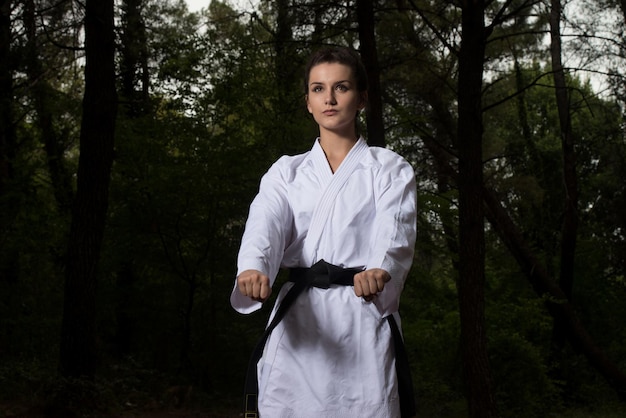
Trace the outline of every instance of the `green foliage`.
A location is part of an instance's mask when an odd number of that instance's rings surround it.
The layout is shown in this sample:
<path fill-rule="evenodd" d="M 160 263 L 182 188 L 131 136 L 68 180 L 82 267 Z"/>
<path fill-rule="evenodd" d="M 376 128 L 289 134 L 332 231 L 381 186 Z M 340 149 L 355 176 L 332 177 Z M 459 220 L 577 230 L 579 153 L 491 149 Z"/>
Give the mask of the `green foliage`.
<path fill-rule="evenodd" d="M 558 411 L 561 404 L 560 398 L 561 392 L 560 382 L 554 380 L 550 373 L 550 341 L 552 329 L 552 322 L 545 309 L 545 301 L 539 298 L 526 286 L 515 271 L 506 271 L 502 265 L 507 255 L 500 255 L 500 266 L 489 274 L 488 306 L 486 314 L 489 331 L 489 350 L 495 390 L 503 416 L 517 417 L 521 415 L 529 417 L 542 417 L 549 411 Z"/>
<path fill-rule="evenodd" d="M 44 389 L 45 383 L 54 373 L 54 369 L 50 367 L 52 363 L 48 360 L 42 361 L 35 359 L 25 360 L 20 361 L 16 360 L 4 363 L 0 369 L 0 400 L 5 401 L 20 399 L 25 399 L 29 401 L 34 401 Z"/>
<path fill-rule="evenodd" d="M 17 177 L 9 192 L 1 197 L 3 231 L 0 241 L 0 354 L 5 360 L 26 359 L 39 356 L 47 360 L 53 359 L 58 327 L 60 323 L 62 292 L 61 265 L 67 222 L 58 212 L 45 172 L 30 162 L 24 161 L 16 165 Z M 40 150 L 34 150 L 31 155 L 37 159 Z"/>

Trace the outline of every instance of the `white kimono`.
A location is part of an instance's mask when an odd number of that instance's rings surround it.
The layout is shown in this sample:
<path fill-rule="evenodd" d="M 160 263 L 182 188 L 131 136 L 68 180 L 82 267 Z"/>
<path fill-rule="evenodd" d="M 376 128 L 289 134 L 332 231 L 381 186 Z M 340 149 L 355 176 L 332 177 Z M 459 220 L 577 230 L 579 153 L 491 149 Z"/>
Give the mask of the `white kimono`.
<path fill-rule="evenodd" d="M 273 284 L 280 268 L 309 267 L 319 260 L 344 267 L 381 268 L 390 273 L 392 279 L 371 303 L 356 296 L 352 286 L 331 285 L 330 289 L 310 288 L 302 293 L 270 336 L 258 366 L 259 386 L 259 414 L 265 418 L 292 417 L 304 418 L 399 417 L 400 413 L 392 336 L 385 316 L 394 314 L 399 325 L 398 309 L 400 295 L 413 259 L 416 230 L 416 188 L 414 170 L 403 158 L 388 149 L 370 146 L 361 137 L 333 175 L 318 140 L 308 153 L 280 158 L 262 178 L 259 192 L 252 203 L 238 258 L 238 274 L 247 269 L 256 269 L 267 275 Z M 234 309 L 241 313 L 252 313 L 262 305 L 239 293 L 236 282 L 230 300 Z M 292 283 L 286 283 L 278 294 L 273 314 Z"/>

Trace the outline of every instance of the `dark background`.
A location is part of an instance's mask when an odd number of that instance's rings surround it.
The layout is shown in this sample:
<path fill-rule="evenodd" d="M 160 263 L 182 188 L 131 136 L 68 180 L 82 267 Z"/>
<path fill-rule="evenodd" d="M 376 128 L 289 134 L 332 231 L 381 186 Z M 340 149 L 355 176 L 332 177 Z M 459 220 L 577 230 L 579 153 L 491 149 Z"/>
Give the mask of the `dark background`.
<path fill-rule="evenodd" d="M 243 225 L 261 176 L 278 156 L 309 150 L 317 131 L 304 106 L 303 67 L 310 52 L 324 44 L 350 45 L 360 50 L 370 78 L 370 106 L 360 122 L 370 145 L 390 147 L 406 157 L 416 169 L 419 197 L 418 239 L 414 264 L 403 293 L 401 311 L 420 417 L 623 417 L 626 391 L 626 279 L 626 166 L 624 65 L 626 12 L 623 2 L 594 0 L 569 2 L 505 1 L 262 1 L 244 11 L 219 1 L 194 14 L 181 2 L 147 0 L 99 1 L 0 0 L 0 416 L 238 416 L 247 358 L 267 319 L 271 302 L 254 315 L 240 316 L 229 305 Z"/>

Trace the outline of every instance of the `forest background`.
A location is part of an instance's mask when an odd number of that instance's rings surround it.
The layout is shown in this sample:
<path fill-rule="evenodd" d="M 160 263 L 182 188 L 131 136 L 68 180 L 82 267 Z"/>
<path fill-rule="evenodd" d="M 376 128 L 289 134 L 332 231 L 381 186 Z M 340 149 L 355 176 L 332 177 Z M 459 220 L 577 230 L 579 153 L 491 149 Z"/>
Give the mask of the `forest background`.
<path fill-rule="evenodd" d="M 250 316 L 237 315 L 229 304 L 242 228 L 261 176 L 280 155 L 308 151 L 317 131 L 303 104 L 302 68 L 310 52 L 329 43 L 359 48 L 370 77 L 370 102 L 362 121 L 370 145 L 390 147 L 405 156 L 416 169 L 419 197 L 418 239 L 415 260 L 402 297 L 401 313 L 420 417 L 624 417 L 626 394 L 626 181 L 625 105 L 626 3 L 618 0 L 364 1 L 281 0 L 250 3 L 209 2 L 193 13 L 182 0 L 0 0 L 0 416 L 157 416 L 157 411 L 193 410 L 201 416 L 239 416 L 244 375 L 248 357 L 267 320 L 269 306 Z"/>

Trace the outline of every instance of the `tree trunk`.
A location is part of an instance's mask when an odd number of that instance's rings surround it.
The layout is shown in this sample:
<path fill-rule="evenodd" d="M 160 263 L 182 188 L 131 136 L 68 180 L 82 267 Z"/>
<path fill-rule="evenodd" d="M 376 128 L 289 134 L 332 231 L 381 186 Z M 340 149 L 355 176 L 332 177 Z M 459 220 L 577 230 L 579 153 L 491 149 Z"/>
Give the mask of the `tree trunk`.
<path fill-rule="evenodd" d="M 383 118 L 383 112 L 382 97 L 380 81 L 380 73 L 376 43 L 375 32 L 375 22 L 374 15 L 373 0 L 358 0 L 356 6 L 360 47 L 360 53 L 367 73 L 369 85 L 368 92 L 368 104 L 366 110 L 367 134 L 369 145 L 385 147 L 385 134 Z"/>
<path fill-rule="evenodd" d="M 198 287 L 198 282 L 195 274 L 193 274 L 186 280 L 187 288 L 187 297 L 184 306 L 181 310 L 182 324 L 181 346 L 179 358 L 179 374 L 184 373 L 193 373 L 194 369 L 191 358 L 192 342 L 192 321 L 196 294 Z"/>
<path fill-rule="evenodd" d="M 122 3 L 123 13 L 122 25 L 123 29 L 121 40 L 121 94 L 128 103 L 125 110 L 129 117 L 136 117 L 147 113 L 149 109 L 149 90 L 148 57 L 146 31 L 142 15 L 143 7 L 143 0 L 126 0 Z M 137 88 L 141 83 L 141 89 Z"/>
<path fill-rule="evenodd" d="M 11 60 L 10 56 L 11 34 L 11 18 L 12 0 L 0 0 L 0 197 L 5 195 L 9 181 L 12 177 L 12 162 L 14 157 L 15 145 L 15 127 L 13 117 L 13 90 Z"/>
<path fill-rule="evenodd" d="M 121 102 L 125 104 L 119 111 L 132 127 L 150 112 L 147 35 L 143 17 L 144 5 L 144 0 L 125 0 L 121 3 L 122 13 L 121 26 L 122 30 L 119 54 L 121 87 L 120 92 Z M 133 340 L 136 329 L 136 320 L 131 309 L 134 301 L 139 295 L 136 284 L 137 278 L 135 273 L 132 253 L 125 253 L 126 258 L 121 263 L 117 272 L 116 289 L 117 302 L 115 306 L 116 320 L 115 340 L 116 353 L 121 359 L 131 353 Z M 132 242 L 131 246 L 138 244 Z"/>
<path fill-rule="evenodd" d="M 14 177 L 13 166 L 16 149 L 16 133 L 13 108 L 13 70 L 10 57 L 11 23 L 11 0 L 0 0 L 0 229 L 4 234 L 11 233 L 11 225 L 18 211 L 15 199 L 9 198 Z M 0 295 L 0 304 L 5 306 L 8 311 L 19 312 L 21 302 L 12 291 L 18 283 L 19 271 L 18 255 L 16 248 L 8 244 L 7 239 L 1 239 L 0 244 L 0 282 L 7 290 Z M 0 321 L 0 358 L 15 352 L 12 336 L 17 328 L 14 321 Z"/>
<path fill-rule="evenodd" d="M 96 302 L 97 270 L 106 218 L 111 168 L 113 160 L 114 132 L 117 107 L 117 97 L 115 87 L 113 5 L 113 0 L 87 0 L 85 19 L 85 89 L 80 139 L 80 152 L 76 194 L 72 209 L 72 220 L 68 245 L 65 281 L 65 295 L 60 348 L 60 370 L 63 376 L 93 378 L 96 370 Z"/>
<path fill-rule="evenodd" d="M 131 353 L 133 338 L 135 333 L 136 323 L 132 310 L 132 306 L 136 292 L 135 285 L 137 280 L 132 263 L 132 261 L 124 261 L 117 272 L 116 285 L 116 299 L 115 308 L 116 324 L 114 340 L 115 349 L 115 353 L 120 359 L 124 358 Z"/>
<path fill-rule="evenodd" d="M 563 158 L 563 182 L 565 189 L 564 213 L 561 234 L 561 251 L 559 285 L 568 300 L 571 300 L 574 276 L 574 266 L 578 224 L 578 190 L 576 168 L 576 158 L 574 148 L 574 142 L 570 114 L 569 98 L 561 56 L 561 37 L 560 33 L 561 5 L 560 0 L 551 0 L 550 26 L 551 40 L 551 57 L 556 99 L 559 118 Z M 553 345 L 556 350 L 560 350 L 564 346 L 566 339 L 565 324 L 556 316 L 553 331 Z"/>
<path fill-rule="evenodd" d="M 276 30 L 274 36 L 274 44 L 275 60 L 274 65 L 275 75 L 276 101 L 274 105 L 276 120 L 281 122 L 273 135 L 276 140 L 271 146 L 276 146 L 276 153 L 295 153 L 300 152 L 299 143 L 293 140 L 292 132 L 287 127 L 291 126 L 294 117 L 293 113 L 294 105 L 292 93 L 295 85 L 301 86 L 294 83 L 294 69 L 292 50 L 293 46 L 293 9 L 289 0 L 279 0 L 275 2 L 276 14 Z"/>
<path fill-rule="evenodd" d="M 458 102 L 459 121 L 458 128 L 459 171 L 458 176 L 459 198 L 459 270 L 458 291 L 461 325 L 461 343 L 464 349 L 462 353 L 468 398 L 469 417 L 498 417 L 495 399 L 492 392 L 491 376 L 487 352 L 487 342 L 484 313 L 485 259 L 483 199 L 482 134 L 482 103 L 481 99 L 486 31 L 484 25 L 484 0 L 475 1 L 462 1 L 462 23 L 461 46 L 459 57 Z"/>

